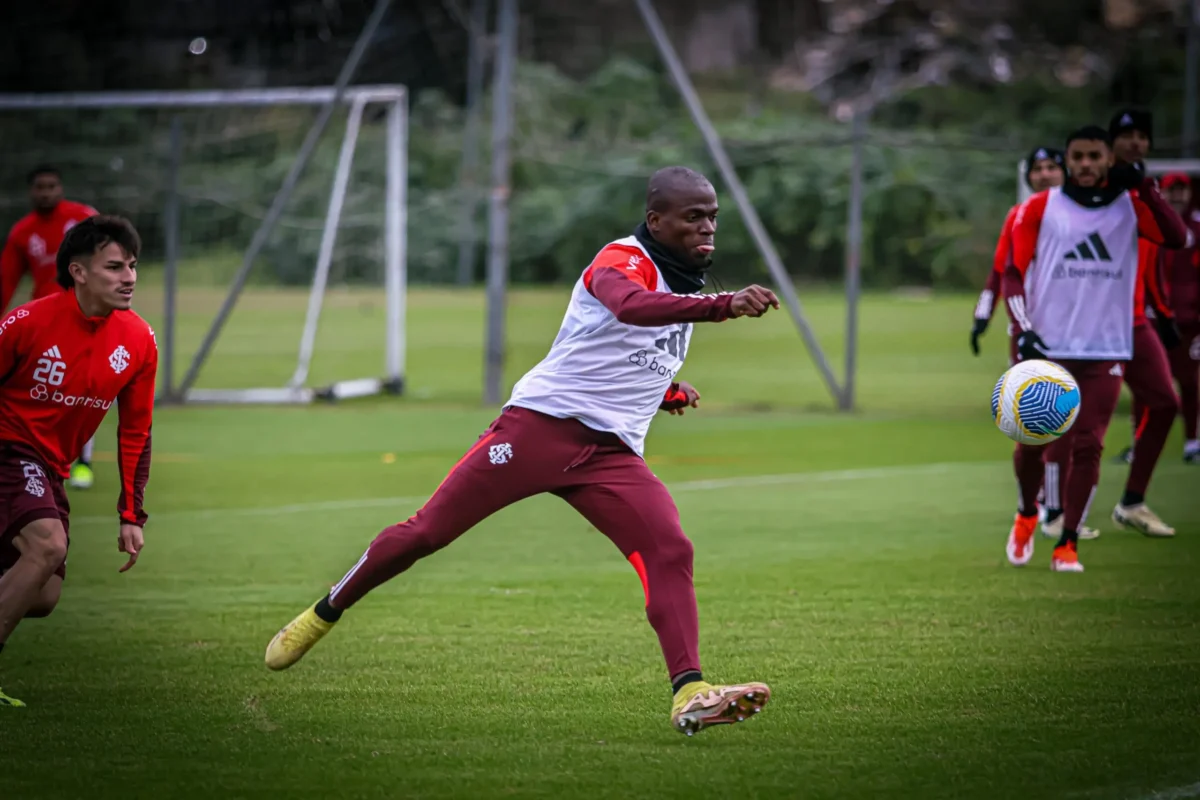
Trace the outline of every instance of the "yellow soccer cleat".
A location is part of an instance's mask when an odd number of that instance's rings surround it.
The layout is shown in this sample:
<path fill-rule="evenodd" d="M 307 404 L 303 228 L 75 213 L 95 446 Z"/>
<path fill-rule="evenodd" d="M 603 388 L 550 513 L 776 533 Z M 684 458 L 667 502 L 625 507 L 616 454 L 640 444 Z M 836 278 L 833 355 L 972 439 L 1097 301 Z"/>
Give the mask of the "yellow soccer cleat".
<path fill-rule="evenodd" d="M 17 699 L 8 696 L 1 691 L 0 692 L 0 707 L 8 706 L 13 707 L 25 707 L 25 703 Z"/>
<path fill-rule="evenodd" d="M 741 685 L 713 685 L 703 681 L 695 681 L 685 685 L 675 694 L 671 715 L 671 723 L 676 730 L 689 736 L 711 725 L 730 724 L 743 721 L 760 712 L 770 698 L 770 688 L 761 682 Z"/>
<path fill-rule="evenodd" d="M 268 668 L 276 671 L 286 669 L 295 663 L 322 638 L 330 631 L 335 623 L 326 622 L 315 614 L 315 603 L 281 629 L 273 638 L 268 645 L 265 656 L 265 662 Z"/>

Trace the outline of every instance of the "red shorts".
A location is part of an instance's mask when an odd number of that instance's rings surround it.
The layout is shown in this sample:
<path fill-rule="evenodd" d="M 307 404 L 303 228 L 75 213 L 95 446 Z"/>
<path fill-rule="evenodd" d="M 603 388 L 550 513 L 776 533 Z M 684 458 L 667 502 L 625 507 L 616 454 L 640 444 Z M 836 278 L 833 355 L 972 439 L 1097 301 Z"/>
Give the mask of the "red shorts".
<path fill-rule="evenodd" d="M 15 536 L 32 521 L 59 518 L 69 535 L 69 504 L 62 478 L 48 468 L 32 450 L 17 444 L 0 443 L 0 575 L 14 566 L 20 554 L 14 543 Z M 66 558 L 55 570 L 56 575 L 65 578 Z"/>

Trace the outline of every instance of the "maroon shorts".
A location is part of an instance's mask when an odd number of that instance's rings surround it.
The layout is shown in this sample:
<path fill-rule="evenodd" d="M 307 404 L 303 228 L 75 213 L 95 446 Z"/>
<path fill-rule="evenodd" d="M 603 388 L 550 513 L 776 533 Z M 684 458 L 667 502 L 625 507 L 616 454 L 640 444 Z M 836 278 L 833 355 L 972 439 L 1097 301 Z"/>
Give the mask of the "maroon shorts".
<path fill-rule="evenodd" d="M 1188 322 L 1179 325 L 1182 341 L 1180 346 L 1168 352 L 1173 374 L 1179 376 L 1189 369 L 1195 370 L 1200 366 L 1200 322 Z"/>
<path fill-rule="evenodd" d="M 14 444 L 0 443 L 0 575 L 14 566 L 20 554 L 14 543 L 15 536 L 32 521 L 59 518 L 69 535 L 69 504 L 62 478 L 46 467 L 39 457 L 27 448 Z M 55 570 L 56 575 L 65 578 L 66 558 Z"/>

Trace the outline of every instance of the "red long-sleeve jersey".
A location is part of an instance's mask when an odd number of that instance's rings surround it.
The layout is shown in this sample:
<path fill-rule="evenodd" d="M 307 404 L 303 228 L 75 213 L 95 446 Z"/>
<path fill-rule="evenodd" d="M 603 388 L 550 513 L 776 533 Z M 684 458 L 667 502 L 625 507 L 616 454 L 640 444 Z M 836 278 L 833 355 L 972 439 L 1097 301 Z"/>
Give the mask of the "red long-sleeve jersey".
<path fill-rule="evenodd" d="M 27 273 L 31 275 L 33 282 L 33 300 L 63 291 L 56 281 L 56 254 L 66 234 L 75 224 L 97 214 L 96 210 L 84 204 L 63 200 L 49 213 L 32 212 L 21 219 L 11 229 L 0 257 L 0 313 L 7 309 L 22 276 Z"/>
<path fill-rule="evenodd" d="M 24 305 L 0 318 L 0 440 L 30 446 L 52 469 L 65 478 L 114 401 L 118 403 L 118 460 L 121 488 L 117 506 L 121 521 L 144 525 L 143 494 L 150 473 L 151 429 L 158 355 L 154 334 L 148 324 L 132 310 L 117 310 L 104 317 L 86 317 L 79 306 L 74 291 L 64 291 Z"/>
<path fill-rule="evenodd" d="M 975 319 L 990 319 L 1001 296 L 1004 271 L 1011 257 L 1013 227 L 1020 203 L 1010 209 L 1004 221 L 994 255 L 992 269 L 989 273 L 984 289 L 979 297 L 974 315 Z"/>
<path fill-rule="evenodd" d="M 1169 249 L 1147 244 L 1145 256 L 1154 267 L 1160 286 L 1166 285 L 1166 300 L 1169 304 L 1171 313 L 1180 324 L 1193 324 L 1200 321 L 1200 215 L 1184 219 L 1189 228 L 1188 237 L 1185 247 L 1178 249 Z"/>

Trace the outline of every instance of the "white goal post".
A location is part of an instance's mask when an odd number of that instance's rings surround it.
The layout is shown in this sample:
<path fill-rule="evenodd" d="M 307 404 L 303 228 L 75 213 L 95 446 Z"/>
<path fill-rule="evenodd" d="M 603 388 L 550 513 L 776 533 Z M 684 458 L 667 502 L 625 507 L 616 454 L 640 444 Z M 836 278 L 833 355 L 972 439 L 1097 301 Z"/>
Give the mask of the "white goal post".
<path fill-rule="evenodd" d="M 170 159 L 161 169 L 167 190 L 165 221 L 164 317 L 158 337 L 163 350 L 160 360 L 160 400 L 200 403 L 309 403 L 321 398 L 331 400 L 384 393 L 401 394 L 405 383 L 405 354 L 408 92 L 404 85 L 346 86 L 339 99 L 336 87 L 271 88 L 238 90 L 154 91 L 41 94 L 0 94 L 0 112 L 45 111 L 104 111 L 112 109 L 231 109 L 268 106 L 325 106 L 337 99 L 348 111 L 323 222 L 294 373 L 284 386 L 226 389 L 175 387 L 176 274 L 179 231 L 178 178 L 182 148 L 178 115 L 172 122 Z M 378 211 L 382 238 L 384 298 L 384 361 L 380 377 L 358 377 L 313 388 L 308 381 L 321 313 L 365 108 L 373 104 L 386 107 L 384 142 L 384 204 Z M 225 301 L 230 305 L 243 287 L 236 282 Z M 242 251 L 256 250 L 250 242 L 228 242 Z M 294 185 L 286 182 L 279 193 L 286 196 Z M 195 360 L 191 373 L 198 371 L 203 359 Z M 216 336 L 218 325 L 209 334 Z M 264 231 L 261 225 L 255 239 Z"/>
<path fill-rule="evenodd" d="M 1194 158 L 1187 158 L 1183 159 L 1146 159 L 1145 164 L 1149 175 L 1158 176 L 1173 172 L 1182 172 L 1194 176 L 1200 176 L 1200 159 Z M 1022 203 L 1032 195 L 1025 178 L 1027 165 L 1025 159 L 1021 159 L 1017 165 L 1017 202 Z"/>

